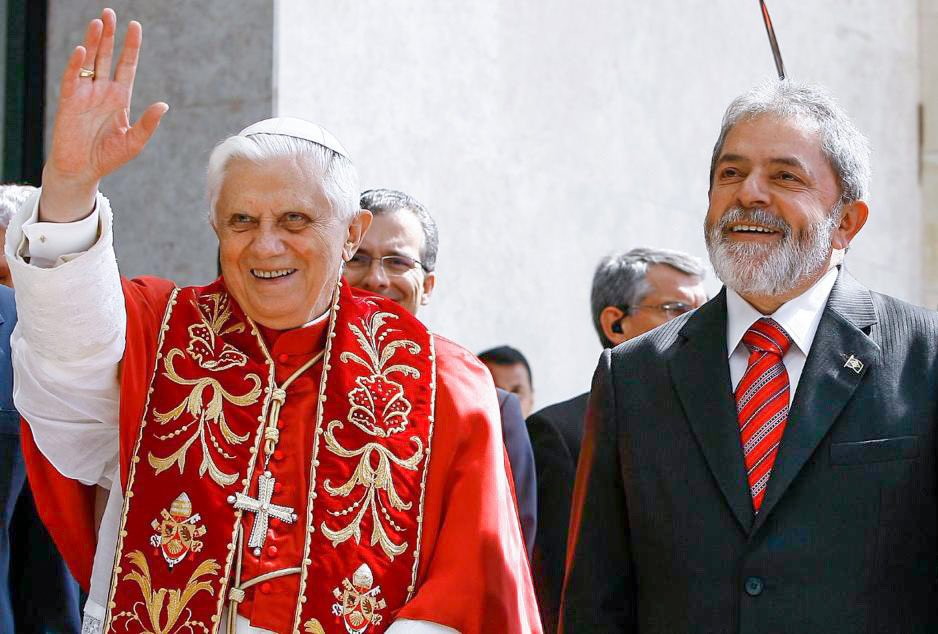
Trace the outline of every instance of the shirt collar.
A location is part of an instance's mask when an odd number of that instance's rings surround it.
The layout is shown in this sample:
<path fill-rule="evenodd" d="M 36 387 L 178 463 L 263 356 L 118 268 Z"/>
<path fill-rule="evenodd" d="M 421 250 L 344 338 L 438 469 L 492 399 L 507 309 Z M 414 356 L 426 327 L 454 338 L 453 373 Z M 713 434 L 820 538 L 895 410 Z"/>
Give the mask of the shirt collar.
<path fill-rule="evenodd" d="M 819 279 L 815 284 L 802 294 L 779 307 L 771 316 L 789 335 L 802 353 L 807 356 L 814 339 L 824 309 L 837 278 L 838 268 L 834 267 Z M 741 342 L 743 336 L 755 321 L 765 316 L 753 307 L 733 290 L 727 288 L 726 296 L 727 312 L 727 355 L 731 356 Z"/>

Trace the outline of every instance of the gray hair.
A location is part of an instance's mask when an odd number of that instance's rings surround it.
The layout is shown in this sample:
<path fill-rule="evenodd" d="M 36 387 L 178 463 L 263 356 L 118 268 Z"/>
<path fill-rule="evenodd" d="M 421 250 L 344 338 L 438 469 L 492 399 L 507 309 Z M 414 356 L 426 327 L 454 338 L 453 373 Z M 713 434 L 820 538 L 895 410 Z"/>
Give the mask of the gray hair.
<path fill-rule="evenodd" d="M 869 141 L 850 120 L 844 110 L 820 86 L 788 80 L 781 81 L 771 80 L 757 86 L 736 98 L 729 106 L 724 115 L 721 130 L 713 151 L 710 169 L 710 182 L 712 186 L 716 165 L 729 132 L 742 120 L 750 120 L 765 114 L 807 122 L 816 130 L 823 151 L 839 180 L 841 188 L 841 202 L 848 203 L 859 200 L 864 200 L 868 197 L 871 174 Z"/>
<path fill-rule="evenodd" d="M 433 218 L 425 207 L 413 197 L 400 191 L 389 189 L 372 189 L 362 193 L 359 204 L 362 209 L 367 209 L 375 215 L 380 215 L 401 210 L 407 210 L 413 213 L 420 222 L 424 236 L 423 244 L 420 250 L 420 258 L 424 269 L 429 272 L 435 269 L 439 243 L 438 228 Z"/>
<path fill-rule="evenodd" d="M 655 264 L 666 264 L 682 273 L 702 279 L 706 277 L 706 270 L 700 259 L 680 251 L 645 247 L 638 247 L 625 253 L 607 256 L 600 261 L 594 273 L 591 292 L 591 309 L 594 326 L 603 346 L 608 348 L 614 345 L 604 334 L 599 314 L 607 307 L 624 305 L 631 306 L 640 304 L 651 290 L 646 278 L 648 267 Z"/>
<path fill-rule="evenodd" d="M 34 186 L 9 184 L 10 185 L 0 185 L 0 229 L 6 230 L 13 217 L 19 210 L 22 205 L 37 190 Z"/>
<path fill-rule="evenodd" d="M 337 216 L 344 220 L 354 217 L 359 210 L 357 203 L 359 187 L 357 170 L 349 159 L 315 142 L 286 135 L 257 133 L 247 136 L 232 135 L 215 147 L 209 157 L 207 173 L 207 187 L 210 204 L 210 219 L 214 220 L 214 212 L 228 164 L 237 158 L 259 163 L 282 157 L 296 157 L 304 159 L 321 175 L 323 190 Z"/>

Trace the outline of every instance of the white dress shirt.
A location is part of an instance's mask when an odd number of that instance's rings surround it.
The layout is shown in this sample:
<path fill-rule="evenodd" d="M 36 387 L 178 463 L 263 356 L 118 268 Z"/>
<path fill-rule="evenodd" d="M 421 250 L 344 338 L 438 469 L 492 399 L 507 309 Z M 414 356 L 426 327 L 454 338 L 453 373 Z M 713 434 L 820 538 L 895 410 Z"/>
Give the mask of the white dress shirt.
<path fill-rule="evenodd" d="M 112 215 L 108 199 L 98 193 L 94 211 L 85 219 L 71 223 L 38 222 L 38 192 L 23 207 L 8 227 L 5 250 L 17 292 L 18 323 L 10 339 L 14 372 L 14 401 L 20 414 L 29 422 L 36 444 L 45 457 L 65 476 L 110 490 L 100 528 L 82 634 L 98 634 L 102 631 L 123 500 L 119 476 L 119 395 L 118 364 L 123 356 L 127 318 L 113 244 Z M 451 634 L 457 630 L 427 621 L 397 620 L 388 630 L 388 634 Z M 246 618 L 238 616 L 237 634 L 272 634 L 268 630 L 252 627 Z"/>
<path fill-rule="evenodd" d="M 824 310 L 837 277 L 838 268 L 832 268 L 804 293 L 782 305 L 772 315 L 764 315 L 731 289 L 727 288 L 726 298 L 727 308 L 727 346 L 731 381 L 734 393 L 748 366 L 749 352 L 741 339 L 756 320 L 769 316 L 788 333 L 793 342 L 783 359 L 790 380 L 789 407 L 793 400 L 808 355 Z"/>

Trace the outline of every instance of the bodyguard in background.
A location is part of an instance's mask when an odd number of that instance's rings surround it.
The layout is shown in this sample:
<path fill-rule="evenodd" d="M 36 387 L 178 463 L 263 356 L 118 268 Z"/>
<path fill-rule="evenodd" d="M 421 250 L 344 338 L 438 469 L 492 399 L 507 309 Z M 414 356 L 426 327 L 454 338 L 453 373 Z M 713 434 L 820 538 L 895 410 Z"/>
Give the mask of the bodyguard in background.
<path fill-rule="evenodd" d="M 603 348 L 611 348 L 702 305 L 707 300 L 703 282 L 705 270 L 698 258 L 674 250 L 640 247 L 621 254 L 603 257 L 594 273 L 591 292 L 591 310 L 593 323 Z M 570 506 L 589 392 L 542 409 L 528 417 L 527 424 L 537 469 L 538 525 L 533 561 L 535 587 L 545 633 L 555 633 L 557 629 L 566 555 Z"/>
<path fill-rule="evenodd" d="M 565 634 L 712 632 L 827 634 L 831 632 L 921 633 L 938 631 L 938 509 L 936 505 L 936 396 L 938 392 L 938 314 L 868 290 L 845 271 L 840 258 L 867 220 L 870 171 L 868 143 L 832 99 L 819 89 L 786 80 L 762 85 L 737 98 L 728 108 L 713 154 L 705 236 L 714 270 L 727 287 L 699 310 L 603 354 L 594 378 L 576 483 L 561 628 Z"/>

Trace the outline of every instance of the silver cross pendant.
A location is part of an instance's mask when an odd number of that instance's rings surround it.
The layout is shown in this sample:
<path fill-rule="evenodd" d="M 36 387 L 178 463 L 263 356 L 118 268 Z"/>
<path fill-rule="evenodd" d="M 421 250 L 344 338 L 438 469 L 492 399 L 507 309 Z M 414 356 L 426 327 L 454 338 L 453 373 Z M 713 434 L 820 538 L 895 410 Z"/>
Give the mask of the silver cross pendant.
<path fill-rule="evenodd" d="M 254 556 L 260 556 L 267 534 L 269 518 L 273 517 L 285 523 L 292 524 L 298 520 L 293 508 L 272 504 L 271 500 L 275 483 L 275 479 L 269 471 L 265 471 L 258 479 L 258 495 L 256 499 L 239 492 L 227 498 L 228 502 L 233 504 L 234 508 L 244 510 L 255 513 L 255 521 L 248 542 L 248 546 L 254 549 Z"/>

